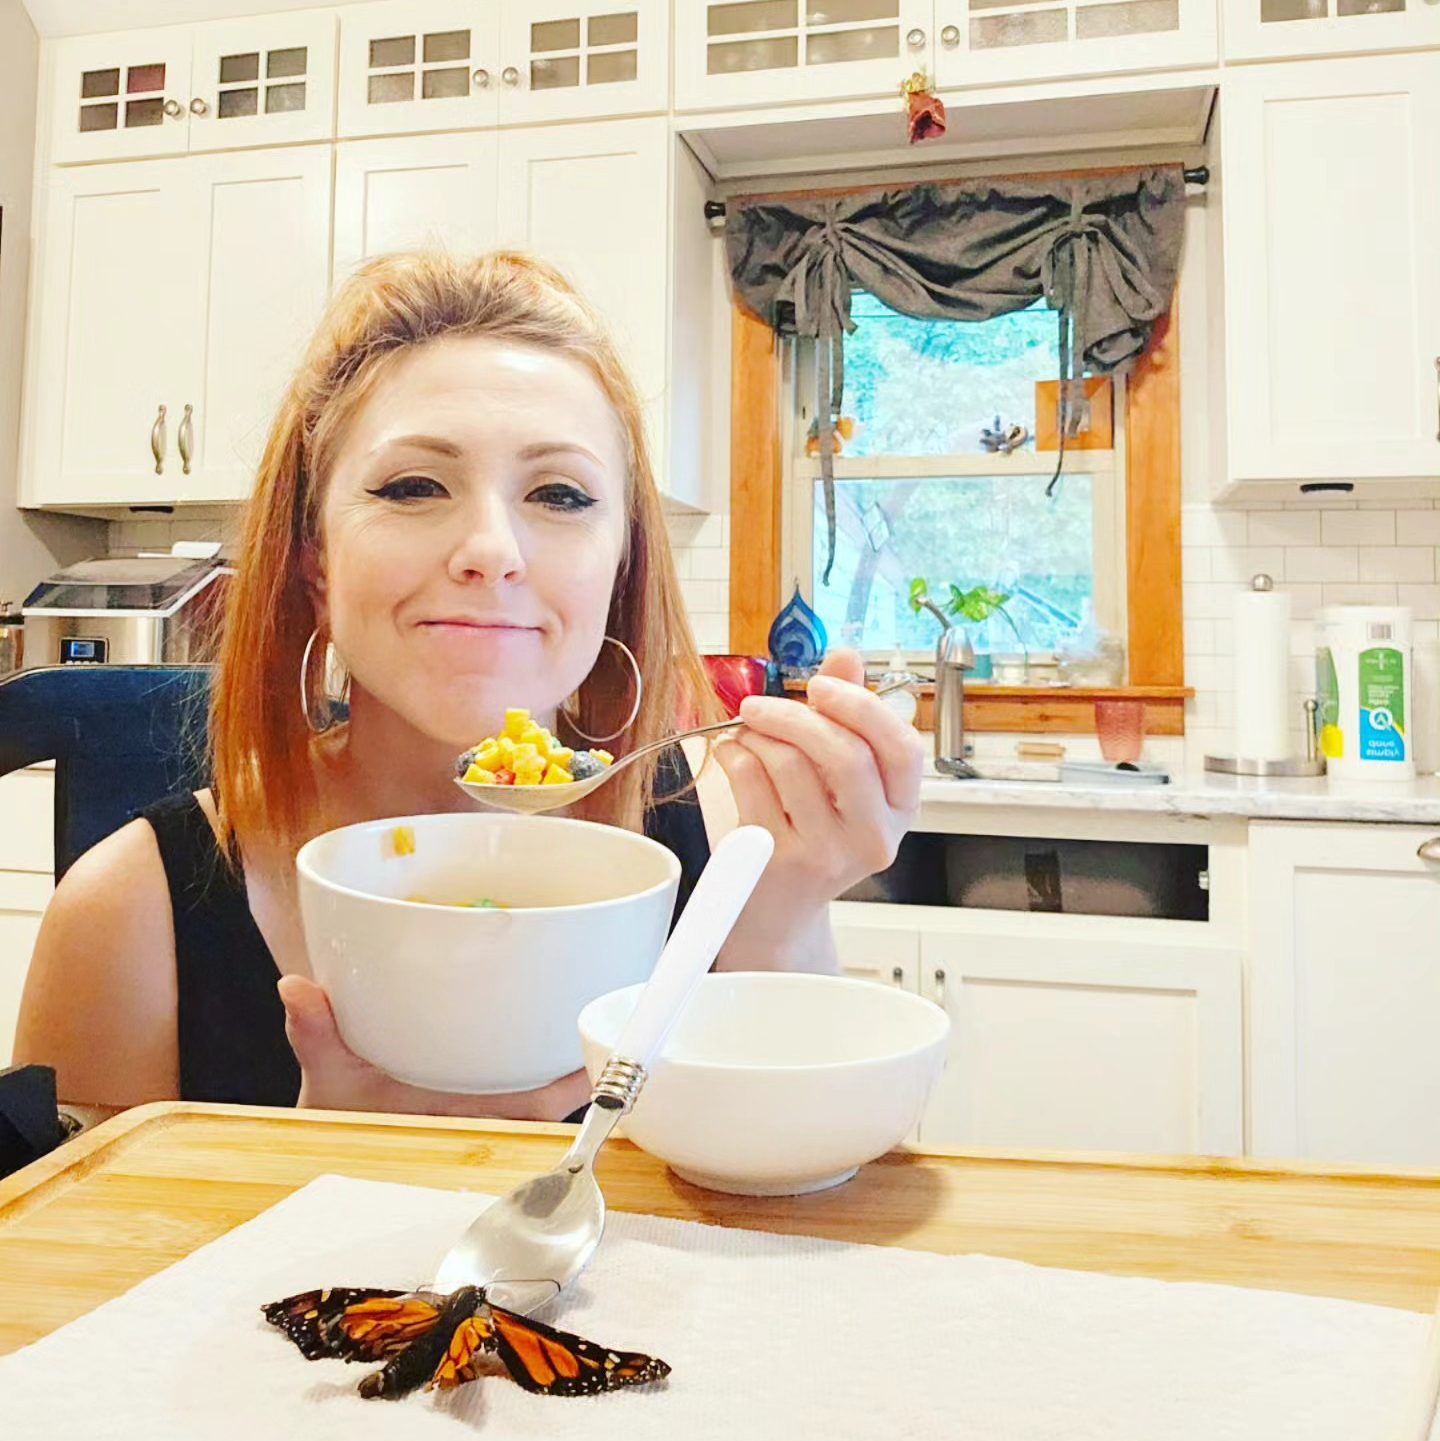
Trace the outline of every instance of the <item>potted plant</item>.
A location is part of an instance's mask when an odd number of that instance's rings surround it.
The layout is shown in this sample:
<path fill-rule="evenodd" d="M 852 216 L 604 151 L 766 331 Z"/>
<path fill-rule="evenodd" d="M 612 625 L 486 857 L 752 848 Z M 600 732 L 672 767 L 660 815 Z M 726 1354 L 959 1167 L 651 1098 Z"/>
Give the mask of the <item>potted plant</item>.
<path fill-rule="evenodd" d="M 973 623 L 981 623 L 997 613 L 1003 616 L 1014 633 L 1028 664 L 1028 649 L 1006 606 L 1010 595 L 982 584 L 964 591 L 952 581 L 948 586 L 948 598 L 941 604 L 930 595 L 928 581 L 925 577 L 915 577 L 909 584 L 909 601 L 913 612 L 928 611 L 939 621 L 944 630 L 952 626 L 951 616 Z"/>

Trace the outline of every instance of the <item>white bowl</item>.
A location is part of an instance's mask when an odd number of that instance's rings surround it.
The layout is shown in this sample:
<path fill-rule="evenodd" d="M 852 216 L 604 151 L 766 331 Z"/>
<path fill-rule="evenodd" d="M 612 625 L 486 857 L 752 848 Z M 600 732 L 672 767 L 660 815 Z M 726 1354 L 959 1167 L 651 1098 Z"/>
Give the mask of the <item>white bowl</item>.
<path fill-rule="evenodd" d="M 852 1177 L 860 1165 L 891 1150 L 913 1130 L 944 1064 L 950 1021 L 943 1010 L 918 996 L 858 980 L 809 974 L 737 972 L 705 975 L 624 1124 L 625 1134 L 687 1181 L 715 1190 L 752 1195 L 800 1194 L 832 1186 Z M 588 1071 L 593 1082 L 611 1052 L 642 988 L 634 986 L 593 1001 L 578 1017 Z"/>
<path fill-rule="evenodd" d="M 611 826 L 560 818 L 461 813 L 414 816 L 347 826 L 312 839 L 297 854 L 300 905 L 313 977 L 327 989 L 342 1037 L 355 1053 L 399 1079 L 430 1089 L 480 1094 L 524 1090 L 548 1083 L 583 1064 L 575 1021 L 586 1004 L 607 992 L 647 979 L 667 936 L 680 876 L 679 862 L 670 850 L 641 835 Z M 397 852 L 396 831 L 403 826 L 413 835 L 414 854 Z M 458 904 L 485 898 L 503 902 L 508 909 L 470 909 Z"/>

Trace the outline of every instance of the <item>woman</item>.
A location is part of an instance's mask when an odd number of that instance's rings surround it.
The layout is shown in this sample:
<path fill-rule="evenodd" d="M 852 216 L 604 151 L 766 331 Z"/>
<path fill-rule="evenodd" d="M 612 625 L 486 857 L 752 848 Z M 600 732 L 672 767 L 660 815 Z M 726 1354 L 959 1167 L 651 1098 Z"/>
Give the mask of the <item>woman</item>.
<path fill-rule="evenodd" d="M 583 1072 L 521 1096 L 453 1097 L 405 1086 L 359 1060 L 341 1042 L 324 991 L 309 979 L 294 879 L 294 854 L 304 839 L 344 823 L 469 806 L 452 781 L 454 757 L 519 705 L 572 741 L 623 725 L 635 696 L 621 641 L 645 678 L 637 715 L 609 747 L 619 753 L 672 731 L 678 717 L 714 707 L 681 605 L 636 394 L 599 319 L 554 270 L 521 255 L 493 254 L 472 261 L 412 253 L 372 261 L 338 290 L 281 405 L 260 466 L 232 591 L 210 718 L 214 789 L 161 804 L 84 855 L 59 884 L 41 929 L 22 1006 L 15 1060 L 54 1064 L 64 1101 L 92 1116 L 152 1099 L 177 1098 L 548 1119 L 569 1115 L 588 1094 Z M 862 687 L 859 657 L 841 652 L 810 685 L 809 704 L 753 696 L 743 706 L 747 725 L 702 776 L 703 822 L 680 751 L 659 769 L 638 762 L 576 810 L 587 818 L 649 831 L 682 856 L 682 899 L 708 854 L 707 835 L 739 819 L 773 831 L 776 855 L 720 956 L 721 967 L 832 969 L 836 961 L 826 911 L 832 897 L 889 863 L 918 803 L 918 737 Z M 348 718 L 336 725 L 326 697 L 327 653 L 348 671 Z"/>

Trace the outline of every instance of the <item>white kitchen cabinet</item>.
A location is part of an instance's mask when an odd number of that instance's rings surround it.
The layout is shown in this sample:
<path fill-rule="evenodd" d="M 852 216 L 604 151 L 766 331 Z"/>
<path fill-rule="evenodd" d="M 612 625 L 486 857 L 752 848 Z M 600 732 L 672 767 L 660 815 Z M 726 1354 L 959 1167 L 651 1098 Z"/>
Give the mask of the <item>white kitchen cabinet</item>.
<path fill-rule="evenodd" d="M 336 17 L 331 9 L 59 39 L 50 53 L 50 160 L 57 164 L 175 155 L 190 151 L 323 140 L 334 135 Z"/>
<path fill-rule="evenodd" d="M 21 500 L 26 505 L 101 505 L 242 499 L 250 489 L 264 424 L 324 302 L 329 273 L 330 147 L 284 148 L 55 170 L 45 195 L 27 353 L 25 449 Z"/>
<path fill-rule="evenodd" d="M 846 976 L 918 993 L 920 968 L 920 934 L 915 928 L 897 925 L 868 923 L 865 906 L 859 903 L 835 902 L 831 909 L 831 925 L 836 944 L 841 972 Z"/>
<path fill-rule="evenodd" d="M 505 124 L 660 113 L 668 110 L 670 60 L 669 7 L 665 0 L 508 0 L 501 9 L 500 78 L 500 121 Z"/>
<path fill-rule="evenodd" d="M 1223 0 L 1225 59 L 1238 60 L 1353 54 L 1381 50 L 1399 50 L 1440 45 L 1440 4 L 1434 0 Z"/>
<path fill-rule="evenodd" d="M 921 937 L 922 993 L 947 1009 L 953 1025 L 948 1064 L 919 1128 L 920 1142 L 927 1146 L 1234 1154 L 1243 1149 L 1241 967 L 1237 951 L 1178 941 L 1151 922 L 1120 923 L 1093 918 L 989 913 L 950 914 L 928 925 Z"/>
<path fill-rule="evenodd" d="M 796 102 L 894 95 L 899 106 L 901 82 L 917 69 L 934 74 L 933 0 L 750 0 L 689 0 L 674 7 L 675 102 L 678 110 L 777 106 Z"/>
<path fill-rule="evenodd" d="M 1375 1165 L 1440 1167 L 1440 862 L 1423 858 L 1419 849 L 1437 841 L 1437 829 L 1397 825 L 1258 823 L 1251 824 L 1248 1064 L 1252 1152 L 1260 1156 Z"/>
<path fill-rule="evenodd" d="M 1218 46 L 1215 0 L 999 0 L 935 0 L 935 78 L 940 89 L 1211 65 L 1215 64 Z"/>
<path fill-rule="evenodd" d="M 1228 450 L 1226 492 L 1293 494 L 1296 481 L 1382 482 L 1421 494 L 1435 490 L 1440 471 L 1440 77 L 1440 53 L 1235 68 L 1225 72 L 1221 89 Z"/>
<path fill-rule="evenodd" d="M 490 250 L 498 244 L 498 143 L 495 131 L 353 141 L 338 147 L 336 163 L 333 262 L 337 281 L 366 258 L 396 250 L 439 247 L 463 256 Z"/>
<path fill-rule="evenodd" d="M 341 11 L 338 120 L 339 135 L 352 137 L 489 127 L 497 124 L 501 68 L 499 50 L 499 0 L 402 0 L 398 3 L 354 5 Z"/>

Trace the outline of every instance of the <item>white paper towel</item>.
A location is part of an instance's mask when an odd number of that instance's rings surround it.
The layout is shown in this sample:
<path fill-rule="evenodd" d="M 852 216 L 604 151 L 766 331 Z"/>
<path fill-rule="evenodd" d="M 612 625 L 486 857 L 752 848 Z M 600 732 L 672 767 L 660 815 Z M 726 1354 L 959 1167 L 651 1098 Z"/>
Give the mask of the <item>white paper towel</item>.
<path fill-rule="evenodd" d="M 418 1394 L 398 1403 L 361 1400 L 353 1387 L 370 1368 L 336 1361 L 309 1362 L 258 1314 L 260 1303 L 320 1284 L 415 1285 L 484 1202 L 484 1197 L 325 1176 L 238 1229 L 78 1321 L 0 1361 L 0 1436 L 148 1441 L 347 1441 L 544 1438 L 548 1441 L 876 1441 L 1364 1441 L 1381 1436 L 1420 1370 L 1427 1318 L 1395 1309 L 1280 1293 L 1069 1272 L 981 1256 L 948 1257 L 617 1214 L 576 1295 L 548 1318 L 605 1344 L 657 1353 L 675 1368 L 665 1386 L 572 1400 L 529 1395 L 503 1377 L 485 1377 L 446 1396 Z"/>
<path fill-rule="evenodd" d="M 1269 761 L 1287 759 L 1292 753 L 1289 694 L 1290 596 L 1282 591 L 1249 589 L 1238 592 L 1234 601 L 1234 754 L 1240 758 Z"/>

